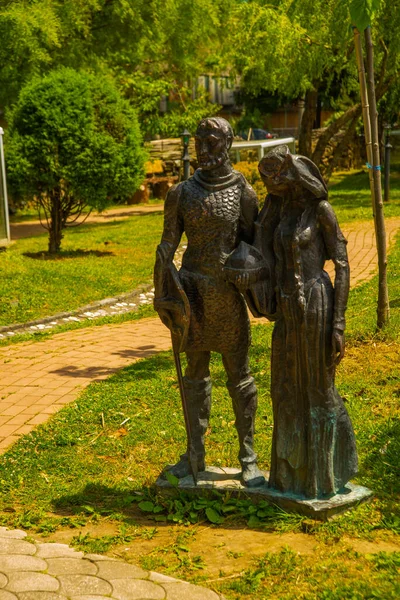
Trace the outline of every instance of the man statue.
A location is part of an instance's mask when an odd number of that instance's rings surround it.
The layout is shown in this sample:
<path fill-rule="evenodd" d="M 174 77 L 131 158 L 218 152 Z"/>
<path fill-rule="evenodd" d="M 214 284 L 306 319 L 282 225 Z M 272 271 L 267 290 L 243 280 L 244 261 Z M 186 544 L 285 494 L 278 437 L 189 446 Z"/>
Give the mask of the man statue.
<path fill-rule="evenodd" d="M 186 351 L 187 367 L 182 381 L 186 427 L 191 447 L 169 471 L 180 479 L 192 473 L 205 470 L 205 456 L 204 437 L 208 426 L 211 406 L 210 354 L 215 351 L 221 354 L 227 377 L 227 388 L 232 399 L 240 448 L 239 457 L 242 469 L 242 482 L 249 487 L 261 486 L 265 480 L 257 465 L 256 455 L 253 449 L 254 423 L 257 404 L 257 390 L 249 369 L 248 351 L 251 340 L 249 321 L 244 297 L 235 285 L 227 281 L 224 266 L 229 255 L 243 242 L 253 243 L 254 223 L 258 213 L 258 202 L 255 192 L 240 173 L 233 170 L 228 154 L 233 138 L 233 132 L 229 123 L 223 118 L 208 118 L 201 121 L 195 135 L 196 151 L 199 167 L 192 177 L 170 189 L 165 202 L 164 229 L 161 242 L 157 249 L 155 272 L 155 306 L 163 322 L 171 329 L 172 337 L 181 335 L 177 351 Z M 169 293 L 166 274 L 173 265 L 174 254 L 185 231 L 188 241 L 178 276 L 176 271 L 171 283 L 178 288 L 186 308 L 183 320 L 175 309 L 179 303 L 175 300 L 167 302 L 166 297 Z"/>

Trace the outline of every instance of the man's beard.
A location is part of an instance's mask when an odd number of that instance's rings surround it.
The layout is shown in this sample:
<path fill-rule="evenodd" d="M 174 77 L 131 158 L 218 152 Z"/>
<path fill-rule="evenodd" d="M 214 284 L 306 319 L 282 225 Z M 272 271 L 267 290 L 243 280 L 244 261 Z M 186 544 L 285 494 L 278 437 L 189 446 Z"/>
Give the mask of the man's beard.
<path fill-rule="evenodd" d="M 215 156 L 209 154 L 204 160 L 200 158 L 199 163 L 200 167 L 205 170 L 212 170 L 217 168 L 221 166 L 228 160 L 228 155 L 226 151 Z"/>

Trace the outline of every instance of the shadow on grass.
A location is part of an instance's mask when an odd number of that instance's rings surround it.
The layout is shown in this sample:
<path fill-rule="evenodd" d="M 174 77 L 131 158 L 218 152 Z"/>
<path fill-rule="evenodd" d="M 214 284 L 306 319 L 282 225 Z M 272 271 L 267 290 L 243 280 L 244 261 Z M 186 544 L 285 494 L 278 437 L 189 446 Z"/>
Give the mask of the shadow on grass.
<path fill-rule="evenodd" d="M 84 378 L 93 378 L 93 381 L 99 381 L 94 378 L 99 377 L 104 378 L 112 375 L 116 373 L 121 369 L 125 368 L 125 364 L 118 367 L 92 366 L 80 368 L 74 365 L 69 365 L 49 372 L 63 377 Z M 117 355 L 124 358 L 133 360 L 132 361 L 153 356 L 154 357 L 156 345 L 147 345 L 137 349 L 127 350 L 123 350 L 111 353 L 113 355 Z M 152 375 L 154 376 L 156 372 L 160 370 L 160 367 L 151 371 Z M 172 364 L 168 360 L 168 367 L 166 364 L 165 368 L 170 368 Z M 132 378 L 137 377 L 136 373 Z M 149 372 L 148 367 L 145 371 Z M 143 377 L 142 373 L 140 376 Z"/>
<path fill-rule="evenodd" d="M 400 306 L 400 296 L 399 298 L 395 298 L 390 300 L 389 304 L 390 308 L 399 308 Z"/>
<path fill-rule="evenodd" d="M 97 483 L 88 483 L 82 491 L 76 494 L 62 496 L 57 498 L 52 501 L 53 509 L 55 513 L 63 516 L 71 516 L 84 513 L 88 513 L 88 507 L 97 513 L 103 514 L 119 512 L 128 518 L 132 518 L 135 515 L 144 516 L 134 501 L 136 496 L 149 495 L 151 489 L 147 488 L 132 490 L 120 489 L 117 487 L 111 487 Z"/>
<path fill-rule="evenodd" d="M 102 257 L 107 256 L 115 256 L 114 252 L 108 251 L 90 250 L 76 249 L 78 250 L 65 251 L 61 250 L 59 253 L 55 254 L 47 252 L 29 252 L 22 254 L 25 256 L 36 260 L 49 261 L 54 261 L 66 259 L 71 258 L 76 258 L 90 256 Z"/>

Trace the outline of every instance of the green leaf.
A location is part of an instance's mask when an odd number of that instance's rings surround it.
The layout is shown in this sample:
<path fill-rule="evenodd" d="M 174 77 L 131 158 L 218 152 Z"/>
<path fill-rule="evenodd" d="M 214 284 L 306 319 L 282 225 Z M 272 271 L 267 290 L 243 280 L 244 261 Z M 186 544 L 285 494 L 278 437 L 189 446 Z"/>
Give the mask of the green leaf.
<path fill-rule="evenodd" d="M 164 515 L 156 515 L 155 517 L 155 521 L 160 522 L 165 522 L 167 521 L 167 517 Z"/>
<path fill-rule="evenodd" d="M 140 502 L 138 506 L 144 512 L 153 512 L 154 508 L 154 504 L 152 502 L 148 501 L 142 501 L 144 502 Z"/>
<path fill-rule="evenodd" d="M 207 517 L 210 522 L 215 524 L 219 524 L 223 523 L 225 519 L 220 515 L 217 511 L 210 507 L 208 507 L 205 512 Z"/>
<path fill-rule="evenodd" d="M 172 486 L 177 487 L 178 487 L 179 483 L 179 479 L 171 473 L 167 471 L 165 471 L 165 476 L 167 480 Z"/>
<path fill-rule="evenodd" d="M 248 527 L 258 527 L 261 523 L 260 521 L 256 515 L 251 515 L 247 523 Z"/>
<path fill-rule="evenodd" d="M 377 9 L 379 8 L 380 0 L 351 0 L 349 7 L 352 24 L 355 25 L 360 32 L 363 32 L 367 27 L 371 25 L 372 18 Z"/>

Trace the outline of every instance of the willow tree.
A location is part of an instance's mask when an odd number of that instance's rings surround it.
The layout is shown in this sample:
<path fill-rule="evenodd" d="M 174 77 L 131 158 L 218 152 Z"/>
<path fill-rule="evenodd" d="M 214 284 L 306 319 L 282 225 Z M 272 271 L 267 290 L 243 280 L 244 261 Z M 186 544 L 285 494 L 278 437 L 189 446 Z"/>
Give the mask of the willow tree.
<path fill-rule="evenodd" d="M 302 120 L 299 144 L 300 153 L 311 157 L 311 134 L 316 112 L 316 98 L 319 90 L 326 87 L 335 75 L 339 76 L 347 67 L 349 60 L 348 51 L 351 41 L 345 16 L 337 0 L 304 0 L 300 1 L 286 0 L 273 0 L 267 3 L 262 1 L 253 0 L 246 2 L 237 2 L 232 8 L 226 40 L 226 55 L 235 72 L 241 75 L 243 87 L 255 96 L 264 91 L 283 94 L 289 98 L 305 97 L 305 109 Z"/>

